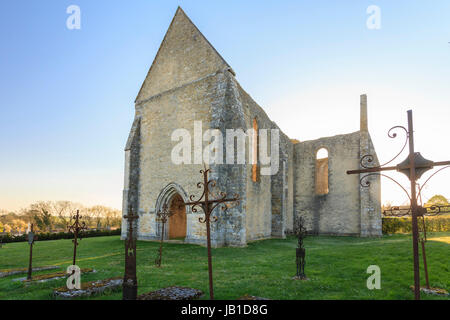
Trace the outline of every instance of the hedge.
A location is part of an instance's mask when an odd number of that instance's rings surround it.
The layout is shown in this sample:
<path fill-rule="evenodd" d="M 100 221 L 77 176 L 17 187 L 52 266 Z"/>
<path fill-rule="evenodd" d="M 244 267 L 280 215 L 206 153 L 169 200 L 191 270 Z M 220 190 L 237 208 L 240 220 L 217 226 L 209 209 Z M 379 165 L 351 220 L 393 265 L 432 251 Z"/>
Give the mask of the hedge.
<path fill-rule="evenodd" d="M 383 234 L 406 233 L 411 233 L 412 226 L 410 217 L 382 217 L 382 230 Z M 426 232 L 441 232 L 450 231 L 450 216 L 436 216 L 434 217 L 425 217 Z M 422 220 L 421 217 L 418 221 L 420 230 L 422 229 Z"/>
<path fill-rule="evenodd" d="M 64 239 L 73 239 L 74 237 L 73 233 L 58 232 L 60 233 L 38 233 L 37 236 L 38 237 L 37 241 L 55 240 Z M 81 238 L 98 237 L 102 236 L 106 236 L 121 235 L 121 228 L 114 230 L 105 230 L 100 231 L 94 230 L 86 231 L 81 233 Z M 28 241 L 28 236 L 25 234 L 18 236 L 14 236 L 10 234 L 0 236 L 0 243 L 23 242 Z"/>

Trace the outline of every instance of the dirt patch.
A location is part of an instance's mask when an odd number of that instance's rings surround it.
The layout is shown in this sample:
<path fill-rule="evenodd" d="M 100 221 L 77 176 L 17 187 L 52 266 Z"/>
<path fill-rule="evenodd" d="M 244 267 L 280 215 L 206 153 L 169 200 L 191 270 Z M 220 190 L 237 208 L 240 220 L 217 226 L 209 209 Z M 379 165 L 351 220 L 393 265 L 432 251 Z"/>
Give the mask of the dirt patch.
<path fill-rule="evenodd" d="M 203 295 L 202 291 L 196 289 L 184 287 L 171 286 L 166 288 L 161 289 L 147 293 L 139 295 L 136 300 L 194 300 L 199 298 Z"/>
<path fill-rule="evenodd" d="M 122 277 L 116 277 L 107 279 L 81 283 L 80 289 L 73 289 L 71 290 L 66 287 L 62 287 L 54 289 L 53 293 L 54 297 L 69 299 L 88 296 L 110 292 L 116 291 L 121 289 L 123 281 Z"/>
<path fill-rule="evenodd" d="M 237 299 L 238 300 L 269 300 L 271 299 L 260 297 L 249 295 L 248 296 L 247 294 Z"/>
<path fill-rule="evenodd" d="M 447 290 L 440 288 L 430 287 L 429 289 L 425 287 L 421 287 L 420 291 L 426 294 L 436 295 L 441 296 L 448 296 L 449 294 Z M 414 286 L 410 286 L 411 290 L 415 291 L 414 290 Z"/>
<path fill-rule="evenodd" d="M 6 269 L 0 270 L 0 278 L 1 278 L 13 275 L 26 273 L 28 272 L 28 268 L 21 268 L 19 269 Z M 34 272 L 47 270 L 51 270 L 61 268 L 57 266 L 46 266 L 44 267 L 38 267 L 32 268 L 33 273 Z"/>
<path fill-rule="evenodd" d="M 39 282 L 57 279 L 67 277 L 67 272 L 63 271 L 61 272 L 52 273 L 48 274 L 45 274 L 34 276 L 33 275 L 31 280 L 24 279 L 23 282 L 30 282 L 39 281 Z M 86 273 L 95 272 L 95 270 L 91 268 L 84 268 L 80 270 L 81 274 Z"/>

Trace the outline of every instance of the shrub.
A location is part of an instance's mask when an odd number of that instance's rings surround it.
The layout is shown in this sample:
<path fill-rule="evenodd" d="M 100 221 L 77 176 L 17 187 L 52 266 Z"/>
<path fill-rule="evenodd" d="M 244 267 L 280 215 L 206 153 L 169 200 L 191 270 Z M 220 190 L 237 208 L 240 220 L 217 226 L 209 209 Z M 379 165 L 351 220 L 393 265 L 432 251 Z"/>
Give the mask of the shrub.
<path fill-rule="evenodd" d="M 382 230 L 383 234 L 407 233 L 411 233 L 412 230 L 411 219 L 410 217 L 382 217 Z M 435 216 L 433 217 L 425 217 L 426 232 L 441 232 L 450 231 L 450 217 L 446 216 Z M 418 221 L 420 231 L 422 228 L 422 221 L 421 217 Z"/>
<path fill-rule="evenodd" d="M 37 233 L 38 241 L 54 240 L 65 239 L 73 239 L 74 237 L 73 233 L 58 232 L 60 233 Z M 102 236 L 106 236 L 121 235 L 121 229 L 117 229 L 115 230 L 92 230 L 86 231 L 81 233 L 81 238 L 98 237 Z M 18 236 L 14 236 L 10 234 L 0 236 L 0 243 L 23 242 L 28 241 L 28 236 L 25 234 Z"/>

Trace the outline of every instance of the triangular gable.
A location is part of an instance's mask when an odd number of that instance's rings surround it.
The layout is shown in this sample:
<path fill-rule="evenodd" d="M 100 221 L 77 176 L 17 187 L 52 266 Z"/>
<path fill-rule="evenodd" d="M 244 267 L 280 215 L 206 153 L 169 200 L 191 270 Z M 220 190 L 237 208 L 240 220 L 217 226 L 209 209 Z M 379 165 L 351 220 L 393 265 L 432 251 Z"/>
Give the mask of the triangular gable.
<path fill-rule="evenodd" d="M 226 62 L 186 15 L 179 6 L 162 42 L 156 56 L 142 85 L 135 102 L 139 102 L 157 94 L 193 81 L 223 69 L 230 68 Z"/>

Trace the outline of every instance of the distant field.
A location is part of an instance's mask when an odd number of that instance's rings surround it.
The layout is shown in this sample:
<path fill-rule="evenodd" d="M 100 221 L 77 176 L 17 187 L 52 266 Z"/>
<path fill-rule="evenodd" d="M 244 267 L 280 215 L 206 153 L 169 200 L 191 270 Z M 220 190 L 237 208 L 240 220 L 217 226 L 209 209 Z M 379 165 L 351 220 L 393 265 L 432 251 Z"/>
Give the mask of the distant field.
<path fill-rule="evenodd" d="M 311 281 L 297 281 L 291 280 L 296 270 L 295 257 L 296 239 L 292 237 L 285 240 L 272 239 L 251 243 L 245 248 L 225 248 L 213 249 L 214 285 L 216 299 L 235 299 L 246 294 L 275 299 L 413 299 L 413 294 L 409 287 L 413 282 L 412 253 L 411 237 L 407 235 L 394 235 L 373 239 L 350 237 L 309 237 L 305 239 L 306 255 L 306 273 Z M 155 242 L 145 242 L 139 241 L 137 245 L 139 294 L 173 285 L 193 287 L 204 291 L 207 299 L 208 280 L 206 248 L 195 245 L 164 243 L 162 268 L 156 268 L 154 264 L 159 244 Z M 82 268 L 94 268 L 99 272 L 82 276 L 82 282 L 124 275 L 124 245 L 118 236 L 85 238 L 79 243 L 77 264 Z M 450 292 L 450 232 L 430 234 L 426 247 L 431 286 L 442 287 Z M 52 288 L 63 286 L 66 279 L 28 285 L 10 280 L 27 275 L 15 275 L 0 279 L 0 299 L 51 299 Z M 73 248 L 71 240 L 37 241 L 33 252 L 35 266 L 57 265 L 66 268 L 71 262 Z M 29 248 L 28 243 L 10 243 L 0 248 L 0 269 L 22 268 L 27 267 Z M 369 275 L 365 271 L 369 265 L 378 265 L 381 269 L 381 290 L 367 290 L 366 281 Z M 121 292 L 109 295 L 99 296 L 90 299 L 121 299 Z M 422 299 L 449 299 L 440 297 L 422 295 Z M 43 271 L 35 274 L 49 273 L 53 271 Z M 424 284 L 424 277 L 422 272 L 422 284 Z"/>

